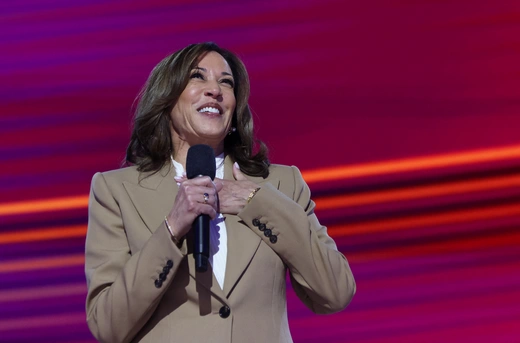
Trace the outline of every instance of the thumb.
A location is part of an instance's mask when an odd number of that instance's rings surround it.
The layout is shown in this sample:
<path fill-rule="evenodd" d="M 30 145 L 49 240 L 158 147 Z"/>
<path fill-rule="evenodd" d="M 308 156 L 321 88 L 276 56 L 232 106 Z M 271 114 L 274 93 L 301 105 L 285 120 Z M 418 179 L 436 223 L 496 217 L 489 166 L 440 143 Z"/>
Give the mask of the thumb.
<path fill-rule="evenodd" d="M 244 174 L 240 171 L 240 168 L 237 162 L 236 161 L 233 165 L 233 175 L 235 178 L 235 179 L 239 181 L 243 181 L 247 180 L 247 179 Z"/>

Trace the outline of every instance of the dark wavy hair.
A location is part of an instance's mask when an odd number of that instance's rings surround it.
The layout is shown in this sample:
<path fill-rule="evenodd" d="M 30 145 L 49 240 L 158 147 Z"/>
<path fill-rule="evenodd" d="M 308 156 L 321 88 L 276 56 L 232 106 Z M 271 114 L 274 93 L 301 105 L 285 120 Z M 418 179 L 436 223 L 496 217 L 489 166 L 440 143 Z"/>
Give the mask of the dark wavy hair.
<path fill-rule="evenodd" d="M 268 149 L 262 141 L 255 139 L 253 129 L 253 118 L 248 102 L 250 91 L 249 78 L 245 67 L 241 60 L 233 53 L 211 42 L 206 42 L 187 46 L 165 58 L 153 69 L 145 85 L 137 98 L 138 103 L 135 112 L 132 135 L 126 153 L 125 161 L 127 165 L 136 165 L 141 172 L 157 172 L 169 161 L 174 149 L 171 136 L 171 112 L 189 81 L 190 73 L 207 53 L 214 51 L 220 54 L 227 62 L 231 69 L 235 83 L 234 92 L 236 100 L 236 107 L 232 119 L 232 126 L 236 127 L 236 131 L 225 137 L 224 144 L 224 152 L 240 165 L 241 171 L 249 175 L 267 177 L 269 173 Z"/>

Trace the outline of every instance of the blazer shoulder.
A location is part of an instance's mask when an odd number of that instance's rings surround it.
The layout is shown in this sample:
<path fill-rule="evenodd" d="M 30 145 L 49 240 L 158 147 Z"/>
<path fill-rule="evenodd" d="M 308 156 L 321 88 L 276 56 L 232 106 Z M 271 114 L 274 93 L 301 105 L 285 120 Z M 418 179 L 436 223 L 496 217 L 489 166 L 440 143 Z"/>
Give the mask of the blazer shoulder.
<path fill-rule="evenodd" d="M 137 166 L 129 166 L 131 167 L 126 167 L 118 169 L 101 172 L 96 173 L 93 178 L 96 178 L 97 175 L 102 175 L 102 176 L 108 184 L 119 183 L 126 181 L 134 183 L 138 183 L 139 178 L 140 174 L 137 170 Z"/>
<path fill-rule="evenodd" d="M 275 179 L 279 180 L 279 190 L 286 194 L 294 200 L 297 200 L 303 195 L 310 198 L 310 190 L 303 177 L 300 171 L 296 166 L 292 165 L 292 166 L 277 164 L 272 164 L 270 167 L 270 173 L 269 178 Z"/>
<path fill-rule="evenodd" d="M 276 178 L 283 180 L 299 178 L 302 178 L 300 170 L 295 166 L 294 165 L 288 166 L 290 165 L 275 164 L 271 164 L 269 168 L 269 177 Z"/>
<path fill-rule="evenodd" d="M 269 167 L 269 171 L 270 175 L 272 174 L 276 175 L 280 175 L 293 173 L 293 168 L 297 168 L 294 166 L 285 165 L 279 164 L 271 164 Z"/>

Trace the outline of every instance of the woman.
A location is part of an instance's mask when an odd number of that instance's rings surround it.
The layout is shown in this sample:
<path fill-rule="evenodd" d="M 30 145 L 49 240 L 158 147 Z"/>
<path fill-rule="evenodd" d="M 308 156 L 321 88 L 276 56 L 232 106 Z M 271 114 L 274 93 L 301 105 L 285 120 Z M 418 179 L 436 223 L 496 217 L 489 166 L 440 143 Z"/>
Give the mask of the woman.
<path fill-rule="evenodd" d="M 292 342 L 287 320 L 285 279 L 287 268 L 296 294 L 315 313 L 331 313 L 345 309 L 355 292 L 355 283 L 347 261 L 315 217 L 309 189 L 297 168 L 269 164 L 265 146 L 260 141 L 254 153 L 253 124 L 248 102 L 249 82 L 245 67 L 234 54 L 210 42 L 188 46 L 164 59 L 154 68 L 140 97 L 126 160 L 131 167 L 94 175 L 90 197 L 88 233 L 86 243 L 87 319 L 90 330 L 99 341 L 108 342 Z M 211 217 L 210 267 L 206 273 L 196 273 L 191 248 L 190 227 L 200 213 Z M 207 176 L 187 180 L 184 173 L 188 148 L 196 144 L 206 144 L 213 148 L 216 158 L 217 176 L 214 182 Z"/>

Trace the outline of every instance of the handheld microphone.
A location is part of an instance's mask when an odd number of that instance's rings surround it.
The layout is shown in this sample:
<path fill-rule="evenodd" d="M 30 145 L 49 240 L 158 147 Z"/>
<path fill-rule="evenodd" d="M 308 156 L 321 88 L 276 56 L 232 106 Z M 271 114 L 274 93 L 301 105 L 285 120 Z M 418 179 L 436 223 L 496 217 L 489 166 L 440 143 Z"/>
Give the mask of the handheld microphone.
<path fill-rule="evenodd" d="M 213 181 L 216 173 L 216 167 L 215 158 L 213 150 L 210 146 L 201 144 L 190 147 L 187 154 L 186 169 L 187 178 L 190 179 L 200 176 L 209 176 Z M 196 272 L 206 272 L 208 267 L 210 240 L 210 217 L 205 214 L 200 214 L 195 220 L 192 225 L 193 237 L 194 237 L 193 246 L 193 254 L 195 261 Z"/>

